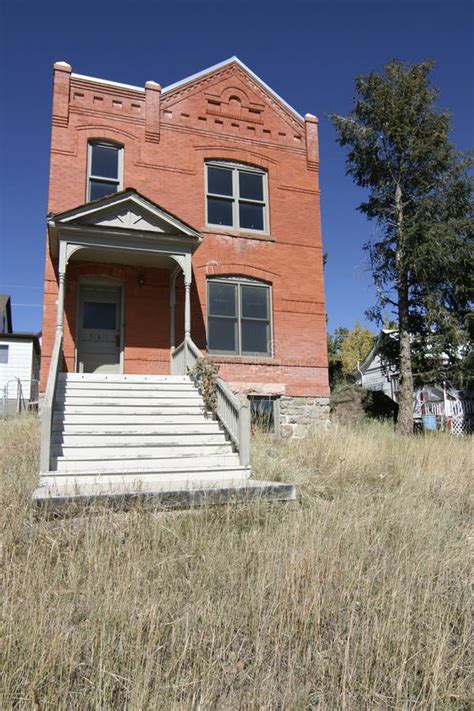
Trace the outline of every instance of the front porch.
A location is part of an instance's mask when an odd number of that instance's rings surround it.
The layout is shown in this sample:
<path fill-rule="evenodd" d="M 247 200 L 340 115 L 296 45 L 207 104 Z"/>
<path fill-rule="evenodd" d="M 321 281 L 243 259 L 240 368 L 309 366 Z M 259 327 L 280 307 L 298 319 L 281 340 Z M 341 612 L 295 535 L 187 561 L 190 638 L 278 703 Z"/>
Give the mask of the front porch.
<path fill-rule="evenodd" d="M 192 254 L 202 241 L 199 232 L 134 191 L 127 190 L 49 218 L 48 225 L 51 254 L 57 264 L 58 286 L 56 329 L 42 414 L 41 462 L 42 484 L 64 483 L 85 485 L 149 482 L 162 475 L 171 480 L 187 481 L 229 478 L 240 480 L 249 477 L 250 420 L 248 403 L 241 403 L 221 379 L 217 379 L 216 435 L 221 432 L 226 441 L 208 441 L 208 421 L 197 385 L 188 377 L 193 365 L 202 355 L 191 337 Z M 146 293 L 152 278 L 154 294 Z"/>
<path fill-rule="evenodd" d="M 58 288 L 56 332 L 63 334 L 64 367 L 69 372 L 132 373 L 167 374 L 171 373 L 171 355 L 177 344 L 191 336 L 191 297 L 192 279 L 191 256 L 201 241 L 201 235 L 192 228 L 132 191 L 129 190 L 50 218 L 48 225 L 51 252 L 58 265 Z"/>

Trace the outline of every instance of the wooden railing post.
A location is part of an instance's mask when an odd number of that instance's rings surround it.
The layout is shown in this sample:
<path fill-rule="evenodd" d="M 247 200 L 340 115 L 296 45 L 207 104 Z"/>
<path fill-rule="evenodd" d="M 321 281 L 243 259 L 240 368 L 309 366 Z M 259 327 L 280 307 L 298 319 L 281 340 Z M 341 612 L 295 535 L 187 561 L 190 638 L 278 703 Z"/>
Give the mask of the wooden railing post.
<path fill-rule="evenodd" d="M 239 420 L 239 452 L 240 464 L 243 466 L 249 466 L 250 462 L 250 405 L 248 401 L 240 406 Z"/>

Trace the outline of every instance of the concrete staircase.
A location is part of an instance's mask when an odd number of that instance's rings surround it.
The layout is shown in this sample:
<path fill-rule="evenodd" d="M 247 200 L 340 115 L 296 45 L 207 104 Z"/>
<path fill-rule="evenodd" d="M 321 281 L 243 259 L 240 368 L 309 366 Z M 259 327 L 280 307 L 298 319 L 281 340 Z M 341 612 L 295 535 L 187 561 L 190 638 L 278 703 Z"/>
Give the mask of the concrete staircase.
<path fill-rule="evenodd" d="M 218 422 L 205 414 L 202 398 L 189 376 L 157 376 L 101 374 L 59 374 L 54 409 L 51 445 L 51 471 L 42 473 L 40 486 L 75 487 L 139 483 L 145 485 L 158 482 L 206 482 L 241 481 L 250 477 L 250 468 L 240 466 L 238 453 L 234 452 Z"/>

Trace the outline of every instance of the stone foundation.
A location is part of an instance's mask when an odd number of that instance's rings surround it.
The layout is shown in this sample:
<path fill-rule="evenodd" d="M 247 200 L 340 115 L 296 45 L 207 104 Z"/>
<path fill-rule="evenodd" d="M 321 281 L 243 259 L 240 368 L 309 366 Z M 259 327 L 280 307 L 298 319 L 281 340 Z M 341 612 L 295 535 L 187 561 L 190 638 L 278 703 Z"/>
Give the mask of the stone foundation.
<path fill-rule="evenodd" d="M 283 438 L 300 438 L 305 437 L 308 432 L 321 427 L 326 428 L 329 423 L 329 398 L 313 397 L 288 397 L 284 396 L 279 399 L 279 410 L 280 433 Z"/>

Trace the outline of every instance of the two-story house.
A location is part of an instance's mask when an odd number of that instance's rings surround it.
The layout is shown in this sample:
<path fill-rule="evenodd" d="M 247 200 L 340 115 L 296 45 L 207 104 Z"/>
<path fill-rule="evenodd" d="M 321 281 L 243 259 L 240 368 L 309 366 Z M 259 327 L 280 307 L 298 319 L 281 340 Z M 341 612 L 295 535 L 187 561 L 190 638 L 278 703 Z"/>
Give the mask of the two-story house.
<path fill-rule="evenodd" d="M 46 391 L 43 428 L 42 472 L 107 471 L 99 462 L 98 447 L 119 443 L 112 434 L 134 424 L 130 467 L 145 469 L 141 435 L 166 424 L 151 417 L 168 415 L 169 433 L 176 445 L 192 427 L 192 412 L 179 419 L 177 389 L 190 396 L 188 372 L 202 353 L 219 367 L 218 422 L 239 453 L 241 466 L 248 466 L 248 408 L 266 411 L 279 435 L 298 436 L 328 419 L 328 386 L 325 306 L 320 218 L 318 123 L 313 115 L 302 116 L 235 57 L 164 88 L 150 80 L 142 87 L 75 74 L 66 62 L 55 63 L 43 329 L 42 390 Z M 160 388 L 169 383 L 169 410 L 154 410 L 148 395 L 157 397 L 157 409 L 166 403 Z M 81 433 L 98 445 L 78 450 Z M 116 470 L 125 471 L 122 459 Z"/>

